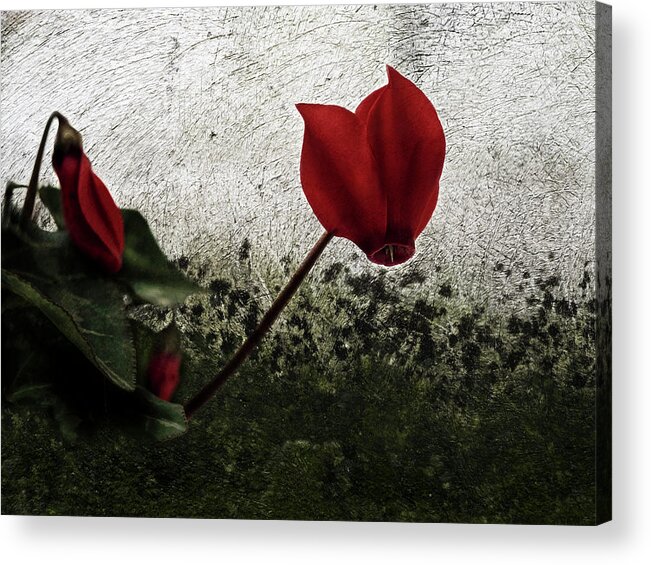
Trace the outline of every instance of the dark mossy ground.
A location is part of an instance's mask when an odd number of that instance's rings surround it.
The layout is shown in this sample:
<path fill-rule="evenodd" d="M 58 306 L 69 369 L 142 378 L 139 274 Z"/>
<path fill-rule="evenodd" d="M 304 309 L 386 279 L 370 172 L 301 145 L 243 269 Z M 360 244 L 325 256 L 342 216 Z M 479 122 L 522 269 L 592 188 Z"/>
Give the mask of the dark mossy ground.
<path fill-rule="evenodd" d="M 164 443 L 146 442 L 99 421 L 85 421 L 72 433 L 61 433 L 61 410 L 41 405 L 4 402 L 2 414 L 2 512 L 19 514 L 352 520 L 586 524 L 595 523 L 595 325 L 589 278 L 585 279 L 577 300 L 567 299 L 553 276 L 530 281 L 525 308 L 494 310 L 459 299 L 450 284 L 422 285 L 425 275 L 412 270 L 398 276 L 355 274 L 337 263 L 315 275 L 299 293 L 259 350 L 196 417 L 183 437 Z M 185 400 L 208 380 L 257 322 L 275 288 L 264 292 L 252 277 L 236 285 L 231 277 L 210 280 L 211 295 L 190 301 L 177 315 L 185 337 L 188 375 L 178 392 L 178 401 Z M 149 310 L 138 314 L 153 321 L 167 314 Z"/>

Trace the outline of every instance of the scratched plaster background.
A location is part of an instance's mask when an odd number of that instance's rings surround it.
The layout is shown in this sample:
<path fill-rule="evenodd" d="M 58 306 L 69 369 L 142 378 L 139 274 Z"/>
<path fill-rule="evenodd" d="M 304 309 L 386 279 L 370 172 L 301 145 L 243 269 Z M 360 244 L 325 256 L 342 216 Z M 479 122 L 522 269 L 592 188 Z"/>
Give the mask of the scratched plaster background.
<path fill-rule="evenodd" d="M 251 265 L 262 280 L 281 265 L 298 261 L 320 234 L 321 229 L 301 191 L 298 172 L 303 123 L 293 105 L 298 102 L 336 103 L 352 109 L 369 92 L 385 83 L 384 63 L 389 63 L 416 82 L 436 105 L 447 136 L 448 147 L 438 206 L 432 221 L 418 241 L 415 260 L 389 273 L 389 278 L 417 268 L 428 275 L 425 285 L 450 281 L 461 296 L 516 306 L 539 272 L 558 275 L 563 293 L 572 294 L 594 256 L 594 41 L 594 3 L 528 3 L 229 8 L 199 9 L 4 12 L 2 16 L 0 180 L 27 181 L 43 125 L 51 110 L 61 110 L 83 134 L 90 159 L 121 206 L 141 208 L 168 254 L 177 258 L 183 256 L 205 276 L 228 273 L 245 238 L 251 242 Z M 336 239 L 319 265 L 322 270 L 337 260 L 372 269 L 352 243 Z M 56 182 L 51 168 L 45 166 L 44 181 Z"/>

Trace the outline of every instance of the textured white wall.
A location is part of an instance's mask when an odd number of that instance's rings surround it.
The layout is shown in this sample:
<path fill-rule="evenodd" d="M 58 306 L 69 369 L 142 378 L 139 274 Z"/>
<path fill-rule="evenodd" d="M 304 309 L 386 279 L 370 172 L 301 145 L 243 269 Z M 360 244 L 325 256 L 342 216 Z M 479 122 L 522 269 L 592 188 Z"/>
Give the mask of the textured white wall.
<path fill-rule="evenodd" d="M 27 181 L 44 122 L 53 109 L 61 110 L 83 134 L 90 159 L 120 205 L 141 208 L 170 256 L 184 255 L 216 272 L 229 271 L 244 237 L 251 239 L 254 265 L 263 273 L 289 254 L 295 262 L 322 232 L 300 189 L 298 170 L 303 124 L 293 105 L 298 102 L 337 103 L 353 109 L 366 94 L 385 83 L 384 64 L 389 63 L 416 82 L 436 105 L 447 136 L 448 150 L 437 211 L 417 244 L 417 257 L 402 269 L 422 268 L 435 284 L 450 278 L 462 293 L 495 298 L 519 295 L 518 284 L 530 285 L 539 271 L 558 274 L 570 291 L 581 277 L 585 263 L 594 260 L 594 3 L 541 3 L 465 4 L 78 11 L 6 12 L 2 14 L 0 181 Z M 356 261 L 366 269 L 362 254 L 347 240 L 336 240 L 325 253 L 324 266 L 336 260 Z M 44 180 L 56 181 L 50 167 L 45 167 Z M 513 274 L 495 271 L 497 262 Z"/>

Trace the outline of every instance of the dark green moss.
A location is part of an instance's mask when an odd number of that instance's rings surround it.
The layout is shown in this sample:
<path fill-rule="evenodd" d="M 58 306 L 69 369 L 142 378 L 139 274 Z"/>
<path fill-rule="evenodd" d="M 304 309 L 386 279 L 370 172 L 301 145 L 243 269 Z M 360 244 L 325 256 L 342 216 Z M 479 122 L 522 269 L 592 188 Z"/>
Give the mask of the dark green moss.
<path fill-rule="evenodd" d="M 464 302 L 447 282 L 440 285 L 437 292 L 417 292 L 417 277 L 363 274 L 340 276 L 344 269 L 332 266 L 312 286 L 304 285 L 259 350 L 191 423 L 188 434 L 164 444 L 144 443 L 102 424 L 89 422 L 74 442 L 64 438 L 56 414 L 46 406 L 4 402 L 2 414 L 2 513 L 293 519 L 429 521 L 564 524 L 595 523 L 595 362 L 594 299 L 578 302 L 560 293 L 558 281 L 542 278 L 525 311 L 499 311 Z M 188 327 L 184 340 L 190 375 L 178 394 L 186 399 L 210 379 L 256 323 L 264 309 L 251 285 L 214 278 L 200 318 L 212 320 L 205 330 L 197 329 L 197 305 L 177 314 L 180 327 Z M 17 369 L 3 356 L 3 379 Z"/>

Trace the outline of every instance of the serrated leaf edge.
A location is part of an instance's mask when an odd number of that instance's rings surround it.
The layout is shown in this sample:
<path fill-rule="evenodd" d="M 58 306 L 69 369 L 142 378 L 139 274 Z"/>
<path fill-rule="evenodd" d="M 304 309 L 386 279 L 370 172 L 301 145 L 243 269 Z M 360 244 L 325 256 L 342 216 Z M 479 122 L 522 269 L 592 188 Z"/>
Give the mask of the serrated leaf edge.
<path fill-rule="evenodd" d="M 79 349 L 86 357 L 108 377 L 110 381 L 123 390 L 132 391 L 136 389 L 136 382 L 132 383 L 124 380 L 106 365 L 106 363 L 97 357 L 94 353 L 92 347 L 85 337 L 74 318 L 68 311 L 45 295 L 30 283 L 17 275 L 2 268 L 2 278 L 16 279 L 19 283 L 28 287 L 52 307 L 60 311 L 68 319 L 75 330 L 84 347 Z M 134 359 L 131 365 L 130 372 L 135 375 L 135 348 L 132 341 L 130 346 L 134 347 Z M 20 295 L 24 299 L 30 301 L 27 297 L 18 293 L 14 288 L 3 283 L 10 291 Z M 47 312 L 37 307 L 53 324 L 57 325 Z M 70 340 L 68 336 L 65 337 Z"/>

